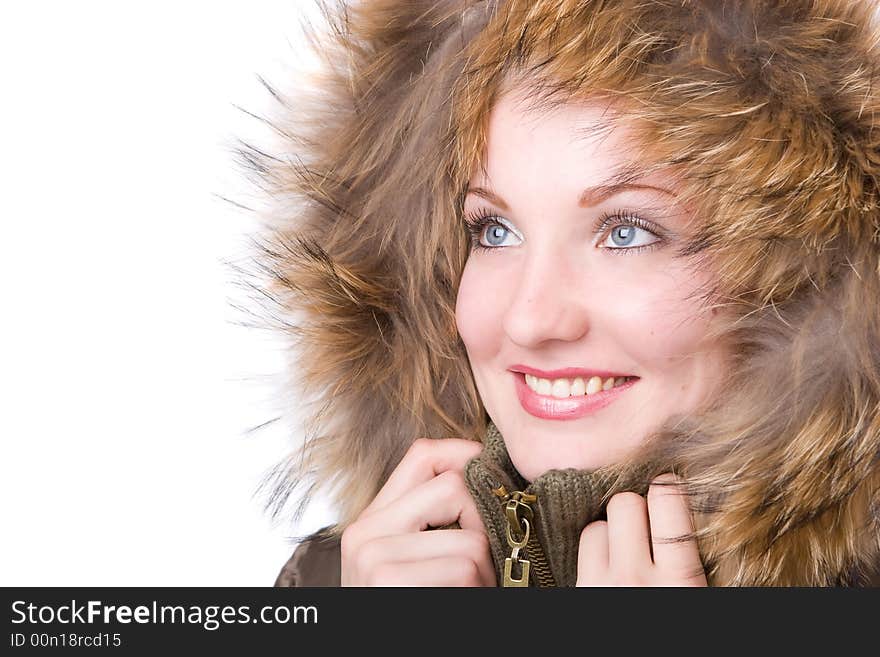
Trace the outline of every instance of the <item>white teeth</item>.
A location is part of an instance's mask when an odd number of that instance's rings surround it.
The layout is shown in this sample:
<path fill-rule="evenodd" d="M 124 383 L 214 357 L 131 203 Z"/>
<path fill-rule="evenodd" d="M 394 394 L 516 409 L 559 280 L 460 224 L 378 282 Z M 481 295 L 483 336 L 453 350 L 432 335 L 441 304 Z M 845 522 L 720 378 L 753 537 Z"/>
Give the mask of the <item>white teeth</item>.
<path fill-rule="evenodd" d="M 570 385 L 567 379 L 557 379 L 552 382 L 551 395 L 558 398 L 566 398 L 570 396 Z"/>
<path fill-rule="evenodd" d="M 549 395 L 552 388 L 552 384 L 549 380 L 545 379 L 538 379 L 536 388 L 538 393 L 544 395 Z"/>
<path fill-rule="evenodd" d="M 552 381 L 545 379 L 539 379 L 531 374 L 526 374 L 525 377 L 527 385 L 534 391 L 544 395 L 549 395 L 552 389 Z"/>
<path fill-rule="evenodd" d="M 602 387 L 602 380 L 599 376 L 594 376 L 588 381 L 586 388 L 586 394 L 589 395 L 593 394 L 599 391 Z"/>
<path fill-rule="evenodd" d="M 529 374 L 525 374 L 525 380 L 530 389 L 542 395 L 562 398 L 595 394 L 596 392 L 609 390 L 626 382 L 627 377 L 610 377 L 604 380 L 595 375 L 585 382 L 584 378 L 578 377 L 572 380 L 566 379 L 556 379 L 552 380 L 539 378 Z"/>

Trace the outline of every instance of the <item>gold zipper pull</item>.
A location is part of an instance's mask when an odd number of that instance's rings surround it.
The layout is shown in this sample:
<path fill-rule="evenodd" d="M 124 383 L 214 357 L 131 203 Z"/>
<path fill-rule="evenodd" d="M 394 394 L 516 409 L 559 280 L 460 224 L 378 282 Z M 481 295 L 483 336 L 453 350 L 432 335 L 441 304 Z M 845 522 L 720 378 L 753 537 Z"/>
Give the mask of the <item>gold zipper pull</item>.
<path fill-rule="evenodd" d="M 502 587 L 529 587 L 529 581 L 530 561 L 519 557 L 520 550 L 525 547 L 529 540 L 531 532 L 531 521 L 533 517 L 533 512 L 529 504 L 535 502 L 538 497 L 518 491 L 509 494 L 502 485 L 492 491 L 494 492 L 505 506 L 505 511 L 508 522 L 506 535 L 508 543 L 512 550 L 511 556 L 505 559 Z M 513 538 L 512 526 L 517 526 L 517 533 L 522 534 L 520 541 Z M 515 565 L 520 571 L 520 577 L 515 579 L 513 573 Z"/>
<path fill-rule="evenodd" d="M 509 526 L 507 536 L 509 545 L 513 548 L 511 556 L 505 559 L 502 587 L 529 587 L 529 581 L 530 563 L 528 560 L 519 558 L 519 550 L 527 544 L 530 531 L 530 526 L 527 520 L 523 519 L 525 523 L 524 537 L 521 541 L 516 542 L 512 539 Z M 521 568 L 521 573 L 519 578 L 514 578 L 513 573 L 514 564 Z"/>

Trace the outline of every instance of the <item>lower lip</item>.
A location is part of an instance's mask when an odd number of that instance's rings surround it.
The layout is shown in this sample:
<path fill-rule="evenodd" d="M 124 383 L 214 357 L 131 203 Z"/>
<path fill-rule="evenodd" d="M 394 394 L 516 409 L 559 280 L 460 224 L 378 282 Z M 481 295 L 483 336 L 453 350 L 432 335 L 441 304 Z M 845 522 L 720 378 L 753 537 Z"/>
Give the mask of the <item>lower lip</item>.
<path fill-rule="evenodd" d="M 573 420 L 594 413 L 615 401 L 621 394 L 638 382 L 638 377 L 608 390 L 602 390 L 591 395 L 586 395 L 564 398 L 542 395 L 535 392 L 526 384 L 524 373 L 514 371 L 517 395 L 524 410 L 534 416 L 542 419 L 563 420 Z"/>

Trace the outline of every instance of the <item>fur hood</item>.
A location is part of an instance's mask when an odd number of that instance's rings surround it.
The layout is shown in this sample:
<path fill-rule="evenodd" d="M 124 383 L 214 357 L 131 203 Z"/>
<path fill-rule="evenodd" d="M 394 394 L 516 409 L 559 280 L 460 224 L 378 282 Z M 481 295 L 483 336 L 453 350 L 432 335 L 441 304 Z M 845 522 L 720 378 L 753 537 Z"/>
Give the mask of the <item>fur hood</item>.
<path fill-rule="evenodd" d="M 688 484 L 707 573 L 714 583 L 738 585 L 855 584 L 880 563 L 880 75 L 873 3 L 861 0 L 365 0 L 322 7 L 333 28 L 311 37 L 325 67 L 305 88 L 270 90 L 279 103 L 270 121 L 280 138 L 273 153 L 242 146 L 240 154 L 270 199 L 256 253 L 261 317 L 289 339 L 289 376 L 285 389 L 293 415 L 306 413 L 304 446 L 278 467 L 272 480 L 276 510 L 296 496 L 300 511 L 319 488 L 335 499 L 340 531 L 370 502 L 413 440 L 420 436 L 485 438 L 489 419 L 481 404 L 455 323 L 456 290 L 470 245 L 461 221 L 463 190 L 485 147 L 486 119 L 505 80 L 522 77 L 534 90 L 535 103 L 549 107 L 580 96 L 607 97 L 622 105 L 644 150 L 633 156 L 641 168 L 654 167 L 678 171 L 680 195 L 704 221 L 704 228 L 681 256 L 710 259 L 721 273 L 719 286 L 705 292 L 718 309 L 717 331 L 737 355 L 718 398 L 705 413 L 664 426 L 643 449 L 663 452 Z"/>

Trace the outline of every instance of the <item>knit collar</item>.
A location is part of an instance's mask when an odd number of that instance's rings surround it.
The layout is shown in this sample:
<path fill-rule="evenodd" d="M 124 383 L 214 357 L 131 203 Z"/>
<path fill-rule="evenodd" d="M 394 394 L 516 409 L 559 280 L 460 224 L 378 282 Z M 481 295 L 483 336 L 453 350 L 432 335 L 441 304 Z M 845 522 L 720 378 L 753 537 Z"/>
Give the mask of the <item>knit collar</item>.
<path fill-rule="evenodd" d="M 557 586 L 574 586 L 576 582 L 578 549 L 582 530 L 591 522 L 605 517 L 606 502 L 614 493 L 627 490 L 645 495 L 652 478 L 668 469 L 657 463 L 627 463 L 590 470 L 566 469 L 550 469 L 530 483 L 523 478 L 512 464 L 502 436 L 494 423 L 490 421 L 482 453 L 466 463 L 465 480 L 485 526 L 500 586 L 505 560 L 512 553 L 507 541 L 508 525 L 503 503 L 493 490 L 503 485 L 507 492 L 520 491 L 534 495 L 538 498 L 531 504 L 534 514 L 533 524 L 535 533 Z M 539 586 L 536 571 L 532 568 L 529 585 Z"/>

